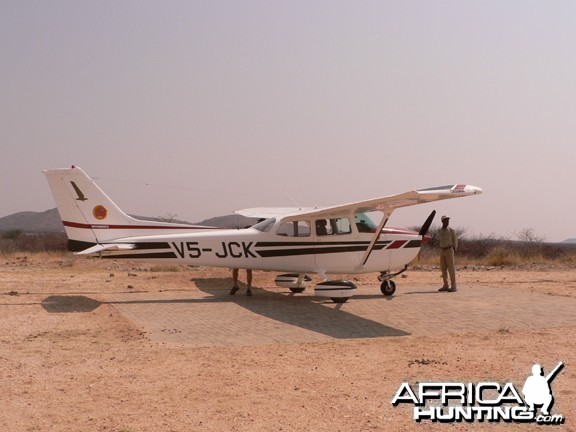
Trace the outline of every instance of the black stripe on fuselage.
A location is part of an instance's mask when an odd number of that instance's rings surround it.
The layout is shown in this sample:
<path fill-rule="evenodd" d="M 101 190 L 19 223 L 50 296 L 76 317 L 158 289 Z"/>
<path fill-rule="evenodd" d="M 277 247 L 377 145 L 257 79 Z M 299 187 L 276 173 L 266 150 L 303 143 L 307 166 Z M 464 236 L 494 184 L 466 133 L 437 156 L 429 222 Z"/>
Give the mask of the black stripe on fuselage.
<path fill-rule="evenodd" d="M 262 258 L 307 255 L 315 255 L 366 251 L 370 242 L 327 242 L 323 243 L 307 242 L 259 242 L 255 245 L 257 249 L 256 251 Z M 379 241 L 374 245 L 374 250 L 381 250 L 386 248 L 392 244 L 392 241 Z M 405 248 L 413 248 L 421 246 L 421 240 L 410 240 L 400 247 Z M 276 249 L 265 249 L 272 247 Z"/>
<path fill-rule="evenodd" d="M 279 241 L 277 242 L 258 242 L 254 245 L 257 247 L 287 247 L 296 246 L 294 247 L 308 246 L 315 247 L 327 245 L 334 246 L 339 246 L 360 245 L 367 246 L 371 243 L 367 241 L 337 241 L 305 242 L 283 241 Z M 386 244 L 391 242 L 387 240 L 385 241 L 378 241 L 377 244 Z"/>
<path fill-rule="evenodd" d="M 165 242 L 145 242 L 141 243 L 135 243 L 135 250 L 140 250 L 167 249 L 171 249 L 169 243 Z"/>
<path fill-rule="evenodd" d="M 176 258 L 176 254 L 172 251 L 168 252 L 158 252 L 140 253 L 136 251 L 149 251 L 156 250 L 171 249 L 169 243 L 165 242 L 143 242 L 141 243 L 135 243 L 134 252 L 120 252 L 118 253 L 112 252 L 101 257 L 106 258 L 110 258 L 155 259 L 172 259 Z"/>
<path fill-rule="evenodd" d="M 257 249 L 256 251 L 262 258 L 272 257 L 310 255 L 329 254 L 335 253 L 358 252 L 364 251 L 369 247 L 369 242 L 328 242 L 322 243 L 306 242 L 302 243 L 292 242 L 288 243 L 280 242 L 260 242 L 256 244 L 256 248 L 266 247 L 293 246 L 311 246 L 307 247 L 274 249 Z M 380 250 L 386 247 L 391 241 L 381 241 L 376 244 L 375 249 Z"/>
<path fill-rule="evenodd" d="M 366 246 L 349 246 L 345 247 L 316 247 L 293 249 L 258 250 L 255 252 L 259 255 L 264 258 L 272 257 L 291 256 L 322 254 L 332 253 L 353 252 L 366 250 Z M 382 247 L 378 248 L 382 250 Z"/>

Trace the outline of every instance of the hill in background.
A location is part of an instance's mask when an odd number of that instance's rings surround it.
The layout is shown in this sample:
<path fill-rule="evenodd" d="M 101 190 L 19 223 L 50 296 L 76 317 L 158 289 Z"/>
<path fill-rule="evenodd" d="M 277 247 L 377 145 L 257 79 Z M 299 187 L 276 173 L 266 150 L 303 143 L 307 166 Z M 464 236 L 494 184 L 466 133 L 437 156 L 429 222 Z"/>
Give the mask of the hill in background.
<path fill-rule="evenodd" d="M 11 215 L 0 218 L 0 232 L 17 231 L 36 233 L 64 232 L 64 227 L 62 223 L 57 208 L 41 212 L 35 212 L 29 211 L 16 213 Z M 226 228 L 243 228 L 254 224 L 258 221 L 253 218 L 248 218 L 234 214 L 212 218 L 193 224 L 198 225 Z M 167 221 L 162 218 L 153 218 L 149 217 L 133 216 L 138 219 L 157 221 Z M 190 222 L 175 220 L 170 221 L 176 223 L 190 224 Z"/>
<path fill-rule="evenodd" d="M 43 232 L 63 232 L 64 228 L 56 208 L 42 212 L 35 212 L 29 211 L 21 212 L 0 218 L 0 231 L 19 231 L 36 233 Z"/>

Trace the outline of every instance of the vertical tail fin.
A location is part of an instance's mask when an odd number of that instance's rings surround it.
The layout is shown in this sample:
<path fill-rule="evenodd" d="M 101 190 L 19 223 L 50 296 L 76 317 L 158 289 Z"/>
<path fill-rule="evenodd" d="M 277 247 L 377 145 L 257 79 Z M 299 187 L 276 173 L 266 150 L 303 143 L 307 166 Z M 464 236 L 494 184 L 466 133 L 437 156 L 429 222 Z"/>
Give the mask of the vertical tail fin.
<path fill-rule="evenodd" d="M 119 208 L 97 185 L 81 168 L 73 166 L 67 169 L 45 170 L 45 174 L 54 197 L 69 240 L 68 249 L 72 251 L 79 251 L 84 250 L 99 243 L 108 243 L 122 238 L 147 235 L 179 233 L 184 230 L 191 231 L 198 229 L 209 229 L 209 227 L 139 220 L 128 215 Z"/>

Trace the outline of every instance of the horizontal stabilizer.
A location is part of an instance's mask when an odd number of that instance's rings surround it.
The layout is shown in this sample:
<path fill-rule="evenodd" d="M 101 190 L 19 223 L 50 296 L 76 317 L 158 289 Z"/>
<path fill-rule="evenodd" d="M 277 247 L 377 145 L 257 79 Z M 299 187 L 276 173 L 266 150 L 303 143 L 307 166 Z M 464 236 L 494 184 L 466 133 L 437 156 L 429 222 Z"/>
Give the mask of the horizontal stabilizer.
<path fill-rule="evenodd" d="M 79 252 L 74 253 L 77 255 L 89 255 L 94 254 L 105 251 L 113 251 L 130 250 L 135 248 L 137 246 L 134 244 L 117 243 L 115 244 L 98 244 L 94 246 Z"/>

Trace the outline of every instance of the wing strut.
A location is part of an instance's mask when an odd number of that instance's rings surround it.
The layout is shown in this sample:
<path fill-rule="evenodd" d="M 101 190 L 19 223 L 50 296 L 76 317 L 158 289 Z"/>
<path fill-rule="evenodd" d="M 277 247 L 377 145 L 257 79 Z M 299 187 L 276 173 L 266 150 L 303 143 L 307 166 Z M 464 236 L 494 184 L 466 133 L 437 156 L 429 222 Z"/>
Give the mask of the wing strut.
<path fill-rule="evenodd" d="M 383 228 L 387 222 L 392 212 L 384 212 L 382 219 L 369 246 L 366 252 L 360 263 L 359 267 L 363 267 L 366 263 L 374 248 Z"/>

